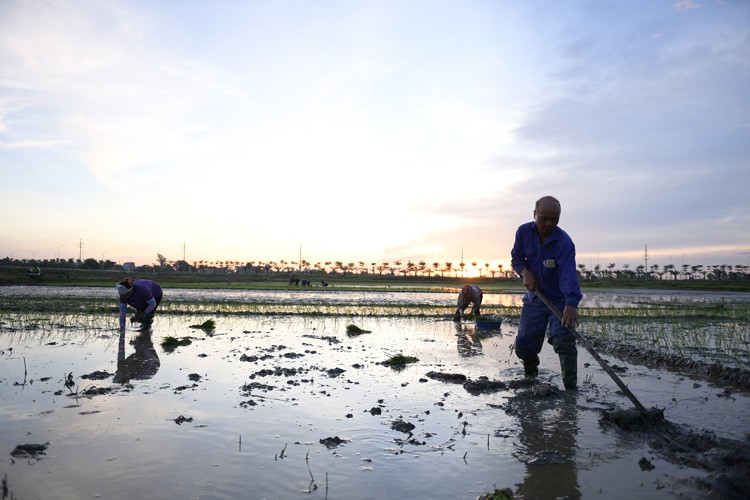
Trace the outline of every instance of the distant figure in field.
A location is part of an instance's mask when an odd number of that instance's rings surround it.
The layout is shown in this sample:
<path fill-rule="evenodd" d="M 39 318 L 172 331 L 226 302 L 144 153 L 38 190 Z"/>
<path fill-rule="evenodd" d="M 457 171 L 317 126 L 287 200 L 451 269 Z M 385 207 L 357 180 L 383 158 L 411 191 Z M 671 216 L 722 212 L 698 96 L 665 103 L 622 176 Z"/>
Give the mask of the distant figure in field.
<path fill-rule="evenodd" d="M 119 324 L 121 333 L 125 330 L 127 310 L 128 304 L 136 310 L 135 315 L 131 318 L 131 322 L 150 323 L 153 319 L 155 311 L 162 299 L 163 293 L 159 284 L 154 281 L 145 279 L 141 279 L 133 281 L 128 278 L 118 283 L 116 287 L 119 297 Z"/>
<path fill-rule="evenodd" d="M 327 287 L 328 286 L 328 282 L 324 280 L 321 280 L 321 284 L 323 287 Z"/>
<path fill-rule="evenodd" d="M 299 281 L 301 281 L 295 276 L 297 275 L 292 275 L 291 279 L 290 277 L 289 285 L 295 285 L 295 286 L 299 285 Z"/>
<path fill-rule="evenodd" d="M 471 313 L 476 316 L 480 315 L 480 309 L 483 297 L 483 293 L 480 287 L 472 284 L 473 285 L 465 285 L 461 290 L 458 296 L 457 303 L 457 309 L 454 315 L 454 320 L 460 320 L 464 315 L 465 309 L 471 304 L 473 304 Z"/>

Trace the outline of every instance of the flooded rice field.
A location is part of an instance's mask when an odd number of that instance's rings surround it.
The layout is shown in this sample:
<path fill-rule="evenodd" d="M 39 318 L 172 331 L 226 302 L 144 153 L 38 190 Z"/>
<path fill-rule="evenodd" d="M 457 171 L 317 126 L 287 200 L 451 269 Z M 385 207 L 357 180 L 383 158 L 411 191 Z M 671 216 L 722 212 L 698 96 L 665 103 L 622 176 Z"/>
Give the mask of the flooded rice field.
<path fill-rule="evenodd" d="M 586 350 L 579 346 L 579 391 L 563 391 L 557 355 L 545 344 L 538 379 L 526 380 L 512 349 L 521 295 L 487 294 L 488 311 L 504 317 L 500 330 L 477 329 L 473 322 L 454 323 L 446 318 L 454 309 L 452 293 L 303 292 L 167 290 L 162 311 L 148 329 L 130 325 L 123 336 L 117 331 L 113 290 L 0 287 L 0 449 L 6 453 L 0 468 L 4 497 L 24 498 L 446 498 L 476 498 L 498 489 L 519 498 L 744 498 L 750 489 L 750 391 L 730 377 L 706 377 L 711 359 L 680 366 L 642 354 L 662 349 L 646 331 L 668 336 L 699 325 L 709 339 L 728 329 L 735 374 L 746 372 L 747 296 L 737 295 L 602 293 L 586 295 L 580 332 L 597 332 L 600 352 L 645 407 L 663 409 L 663 422 L 629 426 L 619 415 L 632 413 L 633 405 Z M 642 335 L 646 344 L 627 348 L 620 338 L 600 336 L 608 328 L 619 335 Z M 387 366 L 384 362 L 399 353 L 417 360 L 402 367 Z M 110 312 L 90 311 L 92 297 L 109 303 Z M 204 302 L 226 304 L 226 315 L 200 308 Z M 216 321 L 214 330 L 194 328 L 209 319 Z M 347 334 L 351 323 L 370 333 Z M 683 307 L 681 314 L 669 316 L 677 303 Z M 620 309 L 635 310 L 625 321 Z M 279 306 L 289 308 L 289 314 L 273 312 Z M 309 306 L 319 314 L 297 313 Z M 654 306 L 662 315 L 642 313 Z M 393 313 L 417 310 L 417 315 Z"/>

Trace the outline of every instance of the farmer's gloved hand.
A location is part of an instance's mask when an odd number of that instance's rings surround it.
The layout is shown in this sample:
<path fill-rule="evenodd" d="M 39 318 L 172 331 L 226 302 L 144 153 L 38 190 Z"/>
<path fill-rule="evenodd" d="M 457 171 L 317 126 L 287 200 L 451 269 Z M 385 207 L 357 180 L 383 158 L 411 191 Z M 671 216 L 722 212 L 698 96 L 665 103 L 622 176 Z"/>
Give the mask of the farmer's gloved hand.
<path fill-rule="evenodd" d="M 131 318 L 131 323 L 137 322 L 140 323 L 144 322 L 145 318 L 144 314 L 140 311 L 137 311 Z"/>

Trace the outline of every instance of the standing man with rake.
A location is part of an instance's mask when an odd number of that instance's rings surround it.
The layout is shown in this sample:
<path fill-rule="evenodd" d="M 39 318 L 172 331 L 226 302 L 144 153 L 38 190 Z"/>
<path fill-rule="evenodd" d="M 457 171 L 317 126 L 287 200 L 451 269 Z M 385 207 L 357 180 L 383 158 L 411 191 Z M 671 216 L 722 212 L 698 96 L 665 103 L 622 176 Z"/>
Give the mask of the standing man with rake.
<path fill-rule="evenodd" d="M 521 277 L 528 292 L 524 295 L 521 317 L 515 344 L 516 355 L 523 361 L 525 375 L 531 377 L 538 375 L 539 355 L 549 326 L 549 342 L 559 356 L 564 387 L 573 391 L 577 385 L 577 355 L 576 338 L 566 327 L 576 327 L 578 322 L 578 304 L 582 298 L 576 268 L 574 243 L 567 233 L 558 227 L 561 210 L 560 202 L 552 196 L 544 196 L 535 203 L 534 221 L 523 224 L 517 230 L 511 256 L 511 264 L 515 272 Z M 534 293 L 537 289 L 549 298 L 556 307 L 563 311 L 561 321 Z"/>

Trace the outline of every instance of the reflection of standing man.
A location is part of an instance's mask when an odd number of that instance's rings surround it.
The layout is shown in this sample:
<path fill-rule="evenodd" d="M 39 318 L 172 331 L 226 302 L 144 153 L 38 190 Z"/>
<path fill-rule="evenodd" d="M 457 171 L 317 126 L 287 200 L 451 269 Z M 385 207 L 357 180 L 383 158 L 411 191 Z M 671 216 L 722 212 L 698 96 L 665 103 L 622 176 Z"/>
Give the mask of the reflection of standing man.
<path fill-rule="evenodd" d="M 470 285 L 466 284 L 459 293 L 457 301 L 457 309 L 454 315 L 454 320 L 460 320 L 464 314 L 464 310 L 471 304 L 473 304 L 472 308 L 472 312 L 475 316 L 480 315 L 480 309 L 483 297 L 483 293 L 480 287 L 472 284 Z"/>
<path fill-rule="evenodd" d="M 555 498 L 578 499 L 582 496 L 578 482 L 576 455 L 576 439 L 579 429 L 575 395 L 571 398 L 562 397 L 550 406 L 550 400 L 517 396 L 508 402 L 511 412 L 518 417 L 520 428 L 518 448 L 515 456 L 526 464 L 526 474 L 522 483 L 518 485 L 516 493 L 522 498 Z M 549 480 L 554 476 L 554 481 Z"/>
<path fill-rule="evenodd" d="M 558 227 L 561 210 L 560 202 L 552 196 L 544 196 L 535 203 L 534 221 L 521 225 L 516 232 L 514 245 L 511 254 L 511 264 L 515 272 L 523 278 L 523 284 L 529 290 L 523 299 L 523 305 L 515 348 L 517 356 L 523 361 L 525 374 L 532 377 L 538 374 L 539 356 L 546 332 L 549 325 L 549 342 L 559 356 L 564 385 L 566 389 L 575 389 L 577 384 L 577 352 L 575 336 L 565 327 L 576 327 L 578 320 L 577 306 L 582 298 L 576 268 L 574 243 L 567 233 Z M 563 310 L 561 322 L 533 292 L 537 289 L 548 297 L 557 308 Z"/>

